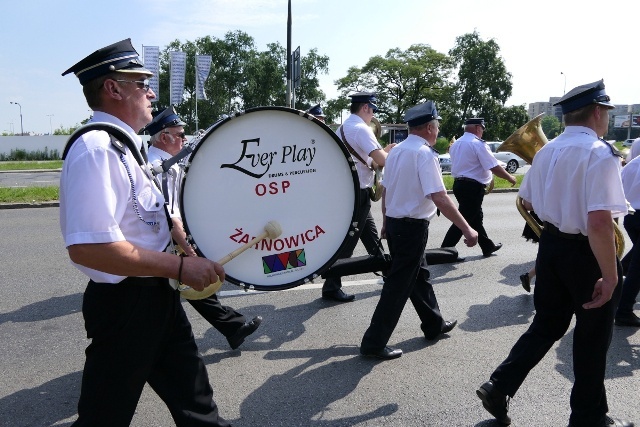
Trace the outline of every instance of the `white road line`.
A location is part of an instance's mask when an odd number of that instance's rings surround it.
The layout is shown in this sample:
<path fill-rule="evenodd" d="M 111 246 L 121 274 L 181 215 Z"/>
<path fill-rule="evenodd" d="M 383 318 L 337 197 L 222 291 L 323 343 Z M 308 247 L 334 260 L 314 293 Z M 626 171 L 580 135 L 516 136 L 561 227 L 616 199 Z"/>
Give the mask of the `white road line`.
<path fill-rule="evenodd" d="M 275 292 L 273 291 L 266 291 L 248 290 L 239 289 L 235 290 L 229 290 L 218 292 L 218 296 L 235 296 L 249 294 L 257 294 L 269 292 Z M 350 281 L 342 283 L 343 287 L 376 284 L 382 285 L 382 278 L 376 278 L 378 279 L 373 279 Z M 322 288 L 322 283 L 311 283 L 288 289 L 282 291 L 306 290 L 313 289 L 318 289 Z"/>

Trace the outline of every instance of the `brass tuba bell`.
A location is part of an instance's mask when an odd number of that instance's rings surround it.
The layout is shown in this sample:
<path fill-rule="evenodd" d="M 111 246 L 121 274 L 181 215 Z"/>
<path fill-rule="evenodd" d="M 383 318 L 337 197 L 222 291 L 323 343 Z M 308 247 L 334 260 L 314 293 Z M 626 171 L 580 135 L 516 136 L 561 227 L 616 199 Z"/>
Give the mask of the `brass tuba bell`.
<path fill-rule="evenodd" d="M 541 120 L 544 113 L 537 116 L 518 129 L 503 142 L 497 149 L 497 151 L 506 151 L 511 152 L 519 156 L 531 165 L 535 155 L 548 141 L 542 130 L 541 124 Z M 516 206 L 519 212 L 539 238 L 542 231 L 543 225 L 538 222 L 523 205 L 523 199 L 518 196 L 516 200 Z M 618 258 L 621 258 L 624 253 L 625 247 L 625 240 L 621 230 L 617 223 L 613 220 L 616 251 Z"/>
<path fill-rule="evenodd" d="M 382 132 L 382 128 L 380 122 L 374 117 L 373 116 L 369 125 L 373 132 L 377 140 L 381 137 Z"/>

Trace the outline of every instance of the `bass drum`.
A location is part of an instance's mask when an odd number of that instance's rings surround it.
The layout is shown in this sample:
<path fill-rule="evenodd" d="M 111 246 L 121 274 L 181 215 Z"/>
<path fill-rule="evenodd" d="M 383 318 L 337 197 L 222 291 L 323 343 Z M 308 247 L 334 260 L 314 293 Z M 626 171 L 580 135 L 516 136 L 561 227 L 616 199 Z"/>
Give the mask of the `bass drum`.
<path fill-rule="evenodd" d="M 261 234 L 266 224 L 272 221 L 279 223 L 283 233 L 279 237 L 260 241 L 224 265 L 227 281 L 244 288 L 266 291 L 288 289 L 314 280 L 333 264 L 345 244 L 352 238 L 355 231 L 359 183 L 353 160 L 340 140 L 332 130 L 314 117 L 302 111 L 281 107 L 259 107 L 242 112 L 218 122 L 208 129 L 188 159 L 180 193 L 182 218 L 186 231 L 199 255 L 217 261 Z"/>

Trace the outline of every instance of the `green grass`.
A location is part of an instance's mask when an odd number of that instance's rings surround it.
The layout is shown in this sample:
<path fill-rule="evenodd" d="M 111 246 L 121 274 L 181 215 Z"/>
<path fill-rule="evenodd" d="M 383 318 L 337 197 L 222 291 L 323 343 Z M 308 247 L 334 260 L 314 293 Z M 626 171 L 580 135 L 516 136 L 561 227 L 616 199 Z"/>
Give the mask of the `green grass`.
<path fill-rule="evenodd" d="M 0 187 L 0 203 L 39 203 L 49 201 L 57 201 L 59 198 L 59 188 L 55 186 L 50 186 L 46 187 L 34 187 L 12 188 L 8 188 Z"/>
<path fill-rule="evenodd" d="M 49 201 L 57 201 L 59 197 L 59 188 L 55 186 L 47 187 L 0 188 L 0 203 L 39 203 Z M 47 164 L 46 169 L 53 168 L 60 168 L 61 162 L 56 161 L 45 161 L 41 162 L 0 162 L 0 170 L 22 170 L 35 169 L 35 164 Z M 507 181 L 500 178 L 494 178 L 494 189 L 507 188 L 513 188 Z M 446 189 L 451 191 L 453 184 L 453 177 L 450 175 L 443 175 L 443 179 Z M 524 175 L 516 175 L 517 181 L 516 188 L 519 188 Z M 9 169 L 7 163 L 11 163 L 14 167 Z M 27 164 L 30 167 L 22 167 Z"/>
<path fill-rule="evenodd" d="M 519 188 L 525 175 L 515 175 L 516 179 L 516 184 L 513 188 L 510 183 L 502 178 L 494 177 L 494 189 L 515 188 Z M 454 179 L 451 175 L 443 175 L 443 179 L 445 186 L 447 190 L 452 190 Z"/>
<path fill-rule="evenodd" d="M 0 162 L 0 171 L 21 170 L 50 169 L 60 169 L 62 166 L 62 160 L 48 160 L 46 161 L 4 161 Z"/>

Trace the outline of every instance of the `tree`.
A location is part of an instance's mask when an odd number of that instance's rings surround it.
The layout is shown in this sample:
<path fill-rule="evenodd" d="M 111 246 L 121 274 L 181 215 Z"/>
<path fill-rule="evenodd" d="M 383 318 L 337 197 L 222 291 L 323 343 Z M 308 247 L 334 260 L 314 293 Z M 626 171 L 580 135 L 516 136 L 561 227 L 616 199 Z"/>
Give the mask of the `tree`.
<path fill-rule="evenodd" d="M 160 55 L 160 98 L 156 108 L 162 109 L 169 105 L 170 51 L 184 51 L 187 56 L 183 101 L 174 107 L 187 124 L 186 129 L 187 133 L 194 133 L 195 127 L 195 55 L 212 55 L 211 71 L 205 85 L 206 100 L 198 100 L 197 108 L 200 127 L 206 127 L 217 122 L 221 116 L 255 107 L 285 105 L 286 101 L 286 50 L 278 43 L 268 43 L 266 51 L 260 51 L 255 47 L 254 38 L 241 31 L 227 32 L 222 40 L 209 36 L 182 43 L 178 40 L 171 42 Z M 315 103 L 322 101 L 326 97 L 319 87 L 318 74 L 328 72 L 329 57 L 318 55 L 316 49 L 312 49 L 307 56 L 301 57 L 302 77 L 302 85 L 297 96 L 300 103 L 307 106 L 311 100 Z"/>
<path fill-rule="evenodd" d="M 561 123 L 557 117 L 551 115 L 547 115 L 542 118 L 541 123 L 542 130 L 546 137 L 550 140 L 558 136 L 561 132 Z"/>
<path fill-rule="evenodd" d="M 500 48 L 496 42 L 492 39 L 486 42 L 481 40 L 478 33 L 476 31 L 456 38 L 456 45 L 448 52 L 457 70 L 457 78 L 453 85 L 451 96 L 447 103 L 447 116 L 442 125 L 443 133 L 451 135 L 459 135 L 465 119 L 471 117 L 484 117 L 488 125 L 485 135 L 487 139 L 501 139 L 509 136 L 496 131 L 500 129 L 512 128 L 513 124 L 503 126 L 498 120 L 502 117 L 507 117 L 511 115 L 501 113 L 505 103 L 512 93 L 511 73 L 507 72 L 503 59 L 499 55 Z"/>
<path fill-rule="evenodd" d="M 347 76 L 336 81 L 338 88 L 345 97 L 351 93 L 366 90 L 377 92 L 378 100 L 378 118 L 381 122 L 400 123 L 407 109 L 427 100 L 439 100 L 446 90 L 452 67 L 450 59 L 445 55 L 437 52 L 428 45 L 422 44 L 414 44 L 405 51 L 395 48 L 388 51 L 385 57 L 377 56 L 370 58 L 363 68 L 351 67 L 348 71 Z"/>

